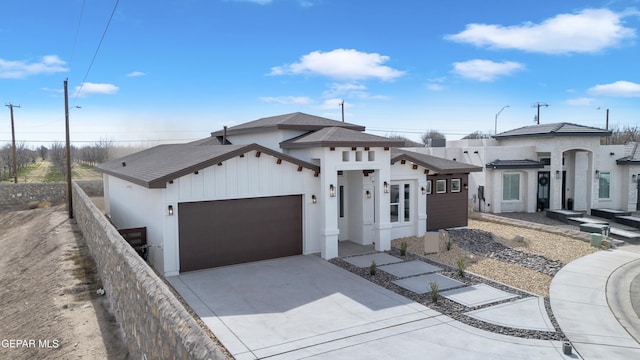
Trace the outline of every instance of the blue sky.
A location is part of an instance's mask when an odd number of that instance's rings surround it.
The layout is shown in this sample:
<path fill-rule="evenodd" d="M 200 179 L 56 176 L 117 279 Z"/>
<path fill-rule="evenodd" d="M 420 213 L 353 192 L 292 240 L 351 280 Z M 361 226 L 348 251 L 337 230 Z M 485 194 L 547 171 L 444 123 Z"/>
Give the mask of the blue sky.
<path fill-rule="evenodd" d="M 368 132 L 379 135 L 396 134 L 415 139 L 431 128 L 445 133 L 448 139 L 456 139 L 474 131 L 494 132 L 496 114 L 505 106 L 498 118 L 498 132 L 533 124 L 537 102 L 549 104 L 540 110 L 540 123 L 569 122 L 605 128 L 605 109 L 610 109 L 610 127 L 636 126 L 640 121 L 640 51 L 638 44 L 640 21 L 640 0 L 603 1 L 577 0 L 524 2 L 500 0 L 419 1 L 415 0 L 135 0 L 7 0 L 0 17 L 0 101 L 22 106 L 15 109 L 16 138 L 31 147 L 64 140 L 63 80 L 69 78 L 71 140 L 79 146 L 104 139 L 125 142 L 182 141 L 206 137 L 211 131 L 263 117 L 299 111 L 340 120 L 340 101 L 345 101 L 345 120 L 366 126 Z M 0 145 L 11 140 L 9 108 L 0 113 Z"/>

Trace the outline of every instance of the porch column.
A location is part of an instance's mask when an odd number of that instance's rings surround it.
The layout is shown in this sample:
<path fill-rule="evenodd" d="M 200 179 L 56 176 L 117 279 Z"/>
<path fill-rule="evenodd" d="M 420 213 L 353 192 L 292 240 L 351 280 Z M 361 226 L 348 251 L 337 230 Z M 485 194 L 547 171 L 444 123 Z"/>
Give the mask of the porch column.
<path fill-rule="evenodd" d="M 387 166 L 380 169 L 376 169 L 376 178 L 377 186 L 375 186 L 375 190 L 376 194 L 375 199 L 375 222 L 374 233 L 375 249 L 378 251 L 383 251 L 390 250 L 391 246 L 391 228 L 392 226 L 390 220 L 390 194 L 389 192 L 385 192 L 385 182 L 387 183 L 386 190 L 390 189 L 390 167 Z"/>
<path fill-rule="evenodd" d="M 426 194 L 423 194 L 421 189 L 424 188 L 426 189 L 427 179 L 426 181 L 426 176 L 418 181 L 417 196 L 417 200 L 418 202 L 417 207 L 418 211 L 417 234 L 418 236 L 422 236 L 427 230 L 427 198 Z"/>
<path fill-rule="evenodd" d="M 565 190 L 562 185 L 562 162 L 563 154 L 564 153 L 560 152 L 559 156 L 551 156 L 550 169 L 550 198 L 549 209 L 561 209 L 565 206 L 562 202 L 562 195 Z"/>
<path fill-rule="evenodd" d="M 326 260 L 334 258 L 338 256 L 338 237 L 339 233 L 338 224 L 338 216 L 337 212 L 338 206 L 338 191 L 337 172 L 333 166 L 323 166 L 320 175 L 321 179 L 320 202 L 321 208 L 322 226 L 320 244 L 321 242 L 321 257 Z M 333 192 L 331 189 L 333 186 Z"/>

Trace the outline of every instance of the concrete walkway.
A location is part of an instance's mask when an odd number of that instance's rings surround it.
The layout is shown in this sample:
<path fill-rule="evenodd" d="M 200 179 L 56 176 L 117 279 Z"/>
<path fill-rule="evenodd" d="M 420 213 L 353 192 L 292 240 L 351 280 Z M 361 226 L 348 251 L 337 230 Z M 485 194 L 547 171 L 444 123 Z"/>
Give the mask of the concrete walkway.
<path fill-rule="evenodd" d="M 552 309 L 560 327 L 572 343 L 576 351 L 585 359 L 640 359 L 640 345 L 623 325 L 630 328 L 638 324 L 637 314 L 628 306 L 631 302 L 630 288 L 632 280 L 640 273 L 640 253 L 621 250 L 609 250 L 598 252 L 576 260 L 565 266 L 553 279 L 550 289 L 550 297 Z M 620 322 L 616 316 L 620 317 Z"/>

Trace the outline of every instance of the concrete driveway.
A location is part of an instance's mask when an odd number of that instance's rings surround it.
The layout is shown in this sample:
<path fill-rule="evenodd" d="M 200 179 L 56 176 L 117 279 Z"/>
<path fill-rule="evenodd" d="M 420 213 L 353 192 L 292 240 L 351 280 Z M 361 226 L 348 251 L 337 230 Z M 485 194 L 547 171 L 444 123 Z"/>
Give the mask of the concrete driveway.
<path fill-rule="evenodd" d="M 313 255 L 277 259 L 192 272 L 168 278 L 170 282 L 233 355 L 237 359 L 253 359 L 257 358 L 288 359 L 310 358 L 321 359 L 387 358 L 404 359 L 442 358 L 453 359 L 563 359 L 578 358 L 563 355 L 560 342 L 514 338 L 479 330 L 453 320 L 329 263 Z"/>

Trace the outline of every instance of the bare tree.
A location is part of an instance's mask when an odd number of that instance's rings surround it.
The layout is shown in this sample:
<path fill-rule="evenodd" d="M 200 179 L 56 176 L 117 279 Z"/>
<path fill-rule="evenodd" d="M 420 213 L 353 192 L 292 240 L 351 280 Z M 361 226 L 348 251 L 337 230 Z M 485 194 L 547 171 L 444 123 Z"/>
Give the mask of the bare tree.
<path fill-rule="evenodd" d="M 64 145 L 60 142 L 55 142 L 50 145 L 49 152 L 49 159 L 56 168 L 63 174 L 65 174 L 66 156 L 66 149 Z"/>
<path fill-rule="evenodd" d="M 628 125 L 622 128 L 615 127 L 611 130 L 613 134 L 609 137 L 608 144 L 614 145 L 617 144 L 626 144 L 630 142 L 640 142 L 640 126 L 637 125 L 633 126 Z M 601 139 L 601 144 L 605 144 L 605 138 Z"/>
<path fill-rule="evenodd" d="M 491 134 L 487 133 L 483 133 L 479 131 L 474 131 L 474 132 L 469 134 L 462 138 L 463 139 L 487 139 L 491 138 Z"/>
<path fill-rule="evenodd" d="M 421 140 L 423 144 L 428 144 L 430 139 L 446 139 L 445 135 L 439 131 L 435 130 L 431 129 L 433 130 L 428 130 L 428 131 L 421 135 Z"/>
<path fill-rule="evenodd" d="M 46 160 L 48 152 L 48 148 L 43 145 L 37 149 L 37 151 L 39 155 L 42 160 Z"/>

